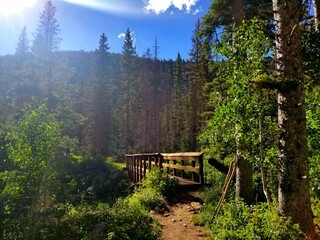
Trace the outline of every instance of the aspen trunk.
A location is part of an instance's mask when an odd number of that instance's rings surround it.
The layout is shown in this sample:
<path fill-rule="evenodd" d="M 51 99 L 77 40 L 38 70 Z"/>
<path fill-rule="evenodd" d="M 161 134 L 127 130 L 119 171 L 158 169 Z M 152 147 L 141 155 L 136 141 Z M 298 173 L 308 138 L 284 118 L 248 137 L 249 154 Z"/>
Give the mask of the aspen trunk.
<path fill-rule="evenodd" d="M 236 186 L 235 197 L 236 199 L 241 198 L 247 203 L 249 204 L 253 202 L 253 180 L 252 176 L 253 172 L 251 163 L 241 155 L 242 145 L 238 138 L 236 139 L 237 143 L 237 147 L 236 154 L 237 158 L 236 179 Z M 244 19 L 244 0 L 232 0 L 232 9 L 233 21 L 236 26 L 241 26 Z M 237 125 L 236 128 L 236 136 L 237 134 Z"/>

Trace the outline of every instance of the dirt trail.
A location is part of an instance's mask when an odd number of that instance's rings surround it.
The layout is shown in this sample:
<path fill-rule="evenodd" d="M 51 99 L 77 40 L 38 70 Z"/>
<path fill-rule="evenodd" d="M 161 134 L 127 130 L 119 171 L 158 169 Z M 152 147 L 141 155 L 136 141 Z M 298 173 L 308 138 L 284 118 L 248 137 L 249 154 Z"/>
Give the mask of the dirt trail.
<path fill-rule="evenodd" d="M 164 214 L 152 213 L 155 219 L 159 222 L 161 226 L 162 234 L 159 238 L 159 240 L 205 240 L 209 239 L 209 235 L 208 231 L 203 227 L 195 225 L 193 220 L 194 216 L 198 213 L 201 208 L 201 205 L 198 192 L 192 192 L 186 193 L 182 192 L 177 194 L 175 198 L 169 202 L 169 207 L 170 211 Z"/>

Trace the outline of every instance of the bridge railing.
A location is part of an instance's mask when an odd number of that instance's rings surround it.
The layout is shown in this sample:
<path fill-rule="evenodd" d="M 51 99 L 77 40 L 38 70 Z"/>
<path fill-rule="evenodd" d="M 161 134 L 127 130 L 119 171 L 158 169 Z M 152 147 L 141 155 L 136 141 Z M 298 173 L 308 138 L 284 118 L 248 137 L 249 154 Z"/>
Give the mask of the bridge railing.
<path fill-rule="evenodd" d="M 136 154 L 129 154 L 125 155 L 126 165 L 129 177 L 135 182 L 139 182 L 145 177 L 147 172 L 149 171 L 154 167 L 160 169 L 161 171 L 165 171 L 178 178 L 194 182 L 195 183 L 204 184 L 203 161 L 203 153 L 199 152 L 185 152 L 183 153 L 158 153 Z"/>

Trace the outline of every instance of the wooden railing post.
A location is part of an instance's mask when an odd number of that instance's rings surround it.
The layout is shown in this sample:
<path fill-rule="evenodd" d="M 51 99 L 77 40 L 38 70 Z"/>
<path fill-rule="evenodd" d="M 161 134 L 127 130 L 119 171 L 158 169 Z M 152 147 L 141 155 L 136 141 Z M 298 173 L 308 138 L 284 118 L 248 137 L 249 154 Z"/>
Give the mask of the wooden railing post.
<path fill-rule="evenodd" d="M 151 158 L 153 157 L 149 156 L 148 157 L 148 167 L 149 173 L 151 170 Z"/>
<path fill-rule="evenodd" d="M 142 175 L 143 171 L 143 165 L 142 162 L 143 158 L 142 154 L 139 158 L 139 182 L 141 182 L 143 177 Z"/>
<path fill-rule="evenodd" d="M 176 176 L 177 176 L 177 172 L 175 168 L 173 170 L 173 175 Z M 173 161 L 173 164 L 176 165 L 176 161 Z"/>
<path fill-rule="evenodd" d="M 137 182 L 137 161 L 136 156 L 133 157 L 134 171 L 133 170 L 134 177 L 134 182 Z"/>
<path fill-rule="evenodd" d="M 195 172 L 193 172 L 191 173 L 192 177 L 192 181 L 196 182 L 194 181 L 196 181 L 195 176 Z M 196 167 L 196 162 L 194 161 L 192 161 L 192 167 Z M 200 178 L 199 177 L 199 179 L 200 179 Z"/>
<path fill-rule="evenodd" d="M 143 178 L 147 177 L 146 176 L 147 167 L 147 163 L 146 160 L 147 162 L 147 158 L 145 155 L 143 158 Z"/>
<path fill-rule="evenodd" d="M 164 159 L 162 154 L 158 154 L 159 162 L 159 168 L 162 173 L 163 171 L 163 159 Z"/>
<path fill-rule="evenodd" d="M 200 184 L 204 184 L 204 175 L 203 166 L 204 168 L 203 163 L 203 154 L 199 156 L 199 182 Z"/>
<path fill-rule="evenodd" d="M 181 170 L 181 178 L 185 178 L 185 171 L 183 170 Z M 181 165 L 184 166 L 185 166 L 185 165 L 184 161 L 181 161 Z"/>

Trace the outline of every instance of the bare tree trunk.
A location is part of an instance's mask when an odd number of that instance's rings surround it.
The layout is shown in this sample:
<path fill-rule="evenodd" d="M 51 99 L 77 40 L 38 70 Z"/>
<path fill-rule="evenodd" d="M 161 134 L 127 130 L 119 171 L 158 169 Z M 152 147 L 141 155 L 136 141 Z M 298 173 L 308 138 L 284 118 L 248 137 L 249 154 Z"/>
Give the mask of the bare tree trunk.
<path fill-rule="evenodd" d="M 320 4 L 320 0 L 312 0 L 314 13 L 314 22 L 316 31 L 319 31 L 319 18 Z"/>
<path fill-rule="evenodd" d="M 308 168 L 306 118 L 306 113 L 304 99 L 305 96 L 304 91 L 302 65 L 300 53 L 300 34 L 299 27 L 300 17 L 303 11 L 301 1 L 297 0 L 284 1 L 278 0 L 273 0 L 274 19 L 276 23 L 276 66 L 277 74 L 284 86 L 279 89 L 278 98 L 279 149 L 279 163 L 280 167 L 279 176 L 279 213 L 284 216 L 288 216 L 292 218 L 293 222 L 298 223 L 302 231 L 307 234 L 310 239 L 317 239 L 313 224 L 313 217 L 311 209 L 308 175 Z"/>

